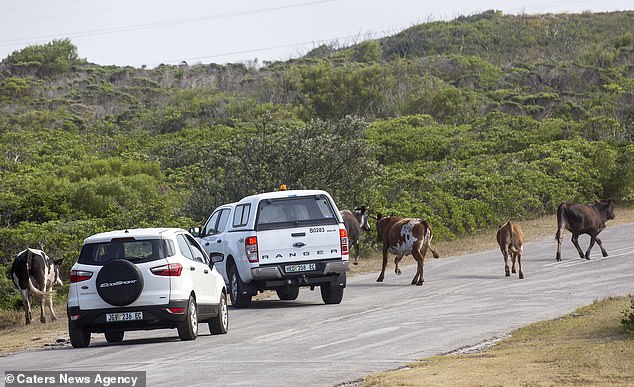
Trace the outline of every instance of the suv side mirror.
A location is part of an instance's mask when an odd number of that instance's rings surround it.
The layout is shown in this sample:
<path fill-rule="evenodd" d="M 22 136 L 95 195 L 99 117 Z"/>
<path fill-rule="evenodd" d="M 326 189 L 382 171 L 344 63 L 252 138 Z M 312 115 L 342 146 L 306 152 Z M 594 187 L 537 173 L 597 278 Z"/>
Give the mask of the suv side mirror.
<path fill-rule="evenodd" d="M 212 263 L 216 263 L 221 262 L 224 260 L 224 254 L 219 252 L 212 252 L 210 255 L 211 261 Z"/>
<path fill-rule="evenodd" d="M 200 237 L 201 235 L 201 231 L 200 227 L 194 227 L 189 229 L 190 234 L 195 237 Z"/>

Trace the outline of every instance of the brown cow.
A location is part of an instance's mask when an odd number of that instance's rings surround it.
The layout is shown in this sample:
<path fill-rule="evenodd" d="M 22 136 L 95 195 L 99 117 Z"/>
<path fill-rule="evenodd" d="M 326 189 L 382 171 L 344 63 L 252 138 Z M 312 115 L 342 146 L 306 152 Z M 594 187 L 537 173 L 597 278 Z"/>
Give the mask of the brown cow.
<path fill-rule="evenodd" d="M 522 258 L 524 235 L 519 224 L 510 220 L 498 227 L 497 236 L 497 240 L 504 258 L 505 270 L 505 276 L 510 277 L 509 266 L 509 255 L 511 256 L 512 264 L 512 273 L 516 273 L 516 262 L 517 260 L 519 271 L 519 279 L 523 279 L 524 277 L 522 269 Z"/>
<path fill-rule="evenodd" d="M 432 229 L 428 222 L 424 220 L 416 218 L 405 218 L 394 216 L 383 217 L 378 213 L 377 220 L 377 233 L 378 241 L 383 243 L 383 260 L 382 269 L 380 274 L 376 281 L 383 282 L 387 261 L 388 253 L 395 254 L 395 273 L 400 276 L 401 272 L 399 264 L 404 255 L 412 255 L 417 263 L 417 270 L 411 284 L 419 286 L 423 285 L 423 270 L 424 258 L 428 248 L 433 254 L 434 258 L 438 258 L 439 256 L 430 245 L 433 235 Z"/>
<path fill-rule="evenodd" d="M 595 201 L 593 205 L 583 205 L 566 202 L 559 205 L 557 212 L 557 221 L 558 225 L 556 234 L 557 246 L 556 260 L 561 262 L 561 244 L 563 237 L 563 229 L 564 227 L 572 233 L 572 242 L 576 248 L 581 258 L 590 259 L 590 252 L 596 241 L 600 248 L 604 257 L 608 255 L 607 251 L 603 248 L 601 240 L 597 236 L 606 227 L 605 222 L 615 218 L 614 209 L 612 201 L 608 200 Z M 588 234 L 591 238 L 590 243 L 585 255 L 581 249 L 578 242 L 578 237 L 582 234 Z"/>
<path fill-rule="evenodd" d="M 354 248 L 355 252 L 355 255 L 353 264 L 357 266 L 359 258 L 359 242 L 361 231 L 370 231 L 370 227 L 368 221 L 368 213 L 365 206 L 355 208 L 354 212 L 347 210 L 340 211 L 346 228 L 348 233 L 348 241 L 350 248 Z"/>

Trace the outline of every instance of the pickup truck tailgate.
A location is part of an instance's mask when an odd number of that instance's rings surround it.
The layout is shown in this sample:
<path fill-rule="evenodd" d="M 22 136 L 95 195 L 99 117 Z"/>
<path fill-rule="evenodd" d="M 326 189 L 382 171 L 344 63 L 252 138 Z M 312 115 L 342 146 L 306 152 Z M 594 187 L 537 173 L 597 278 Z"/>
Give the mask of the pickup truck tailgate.
<path fill-rule="evenodd" d="M 317 260 L 338 259 L 342 258 L 340 234 L 340 225 L 330 225 L 276 229 L 261 231 L 258 234 L 258 247 L 260 262 L 262 264 L 271 264 L 293 262 L 299 262 Z M 343 259 L 347 259 L 347 254 Z"/>

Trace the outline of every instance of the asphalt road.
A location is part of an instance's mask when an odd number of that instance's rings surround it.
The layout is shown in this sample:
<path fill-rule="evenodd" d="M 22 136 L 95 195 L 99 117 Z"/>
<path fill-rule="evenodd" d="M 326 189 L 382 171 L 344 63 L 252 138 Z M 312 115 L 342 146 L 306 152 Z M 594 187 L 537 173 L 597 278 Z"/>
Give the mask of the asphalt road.
<path fill-rule="evenodd" d="M 361 379 L 366 373 L 399 368 L 411 361 L 427 356 L 446 353 L 504 336 L 514 329 L 532 322 L 558 317 L 595 300 L 634 293 L 634 224 L 607 228 L 600 236 L 610 256 L 603 258 L 596 245 L 589 261 L 580 259 L 570 241 L 570 234 L 566 232 L 561 262 L 555 262 L 556 244 L 552 236 L 525 245 L 524 260 L 525 279 L 519 280 L 516 275 L 504 277 L 501 252 L 494 250 L 462 256 L 426 260 L 424 286 L 418 287 L 409 285 L 416 269 L 414 265 L 403 266 L 403 275 L 395 276 L 391 261 L 384 283 L 375 283 L 378 273 L 350 278 L 341 305 L 323 305 L 319 292 L 302 289 L 296 302 L 268 300 L 254 302 L 250 309 L 231 309 L 229 334 L 211 337 L 206 326 L 202 327 L 199 338 L 192 342 L 180 342 L 175 330 L 128 332 L 123 342 L 115 345 L 107 344 L 101 334 L 94 334 L 91 346 L 85 349 L 60 348 L 19 353 L 0 357 L 0 376 L 8 370 L 65 371 L 147 371 L 148 386 L 226 386 L 233 385 L 256 386 L 332 386 Z M 582 247 L 587 247 L 588 238 L 580 237 Z M 404 262 L 414 262 L 410 256 Z"/>

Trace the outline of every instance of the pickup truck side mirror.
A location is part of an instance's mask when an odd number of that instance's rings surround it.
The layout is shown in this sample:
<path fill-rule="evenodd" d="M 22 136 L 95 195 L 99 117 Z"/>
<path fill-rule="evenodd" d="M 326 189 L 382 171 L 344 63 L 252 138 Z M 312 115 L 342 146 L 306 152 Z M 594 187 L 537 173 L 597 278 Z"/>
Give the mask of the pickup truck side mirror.
<path fill-rule="evenodd" d="M 200 227 L 194 227 L 189 229 L 190 234 L 195 237 L 200 237 L 201 235 L 201 231 Z"/>

